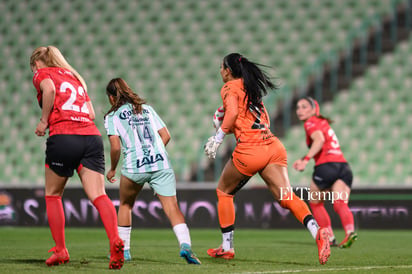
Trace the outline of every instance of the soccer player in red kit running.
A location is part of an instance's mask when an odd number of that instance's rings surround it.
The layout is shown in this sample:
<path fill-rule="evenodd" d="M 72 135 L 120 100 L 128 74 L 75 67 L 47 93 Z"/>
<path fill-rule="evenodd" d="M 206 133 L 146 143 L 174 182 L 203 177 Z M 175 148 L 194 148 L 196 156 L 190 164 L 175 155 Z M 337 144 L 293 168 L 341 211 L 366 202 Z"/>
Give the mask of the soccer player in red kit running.
<path fill-rule="evenodd" d="M 273 195 L 283 208 L 289 209 L 296 219 L 306 227 L 316 241 L 318 248 L 319 263 L 326 264 L 330 255 L 330 251 L 327 228 L 319 227 L 311 213 L 306 203 L 297 197 L 291 189 L 287 168 L 287 155 L 286 150 L 281 142 L 270 130 L 270 119 L 262 100 L 263 96 L 267 94 L 267 89 L 275 89 L 276 87 L 258 65 L 238 53 L 231 53 L 223 58 L 221 65 L 220 73 L 224 84 L 221 90 L 221 96 L 225 113 L 222 124 L 218 129 L 215 136 L 210 137 L 205 146 L 205 152 L 208 157 L 214 159 L 218 148 L 223 141 L 226 134 L 233 133 L 236 139 L 236 146 L 231 158 L 225 165 L 217 186 L 218 210 L 219 222 L 222 234 L 222 245 L 217 248 L 207 250 L 208 255 L 215 258 L 233 259 L 235 255 L 233 244 L 234 227 L 235 219 L 234 196 L 248 181 L 254 174 L 259 173 Z"/>
<path fill-rule="evenodd" d="M 62 203 L 62 197 L 66 183 L 76 170 L 79 176 L 86 194 L 98 211 L 110 242 L 111 258 L 109 265 L 109 269 L 120 269 L 124 262 L 123 249 L 124 245 L 118 234 L 116 211 L 112 202 L 106 194 L 104 184 L 104 173 L 105 169 L 103 141 L 100 133 L 93 121 L 95 117 L 94 109 L 87 93 L 87 87 L 84 80 L 76 70 L 72 68 L 58 49 L 53 46 L 35 48 L 30 59 L 30 66 L 34 74 L 33 83 L 37 91 L 37 98 L 42 111 L 40 121 L 35 130 L 35 135 L 44 136 L 48 127 L 50 133 L 46 143 L 45 178 L 45 193 L 46 209 L 50 230 L 56 245 L 48 251 L 54 252 L 46 262 L 48 266 L 57 265 L 69 262 L 70 257 L 65 242 L 65 218 Z"/>
<path fill-rule="evenodd" d="M 351 169 L 342 152 L 336 135 L 334 131 L 330 126 L 333 121 L 328 118 L 321 115 L 319 106 L 317 101 L 310 97 L 298 100 L 296 112 L 299 120 L 304 122 L 304 127 L 306 134 L 306 142 L 309 148 L 308 153 L 301 159 L 296 160 L 293 165 L 296 170 L 303 171 L 311 158 L 315 158 L 315 166 L 310 187 L 310 199 L 309 203 L 315 218 L 320 226 L 329 228 L 330 242 L 332 246 L 337 246 L 336 240 L 331 225 L 331 220 L 324 206 L 324 198 L 333 195 L 334 200 L 333 207 L 335 211 L 339 216 L 345 232 L 345 238 L 338 246 L 342 248 L 349 248 L 358 237 L 354 230 L 354 220 L 353 215 L 348 206 L 348 202 L 350 194 L 353 177 Z M 320 194 L 323 192 L 330 192 L 329 196 Z"/>

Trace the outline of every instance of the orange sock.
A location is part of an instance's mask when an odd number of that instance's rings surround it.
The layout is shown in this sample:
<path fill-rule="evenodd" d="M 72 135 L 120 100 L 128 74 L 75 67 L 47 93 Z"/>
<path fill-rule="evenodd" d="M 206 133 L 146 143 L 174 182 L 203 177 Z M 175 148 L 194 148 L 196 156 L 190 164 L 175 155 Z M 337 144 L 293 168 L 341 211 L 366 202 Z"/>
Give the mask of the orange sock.
<path fill-rule="evenodd" d="M 222 191 L 218 189 L 217 188 L 218 206 L 218 212 L 219 222 L 222 229 L 232 226 L 234 226 L 235 218 L 235 210 L 233 200 L 234 195 L 227 194 Z"/>
<path fill-rule="evenodd" d="M 311 215 L 312 215 L 307 204 L 298 197 L 292 192 L 287 195 L 284 199 L 280 200 L 280 205 L 284 208 L 285 208 L 289 209 L 296 218 L 297 220 L 303 224 L 304 224 L 304 220 L 306 216 Z"/>

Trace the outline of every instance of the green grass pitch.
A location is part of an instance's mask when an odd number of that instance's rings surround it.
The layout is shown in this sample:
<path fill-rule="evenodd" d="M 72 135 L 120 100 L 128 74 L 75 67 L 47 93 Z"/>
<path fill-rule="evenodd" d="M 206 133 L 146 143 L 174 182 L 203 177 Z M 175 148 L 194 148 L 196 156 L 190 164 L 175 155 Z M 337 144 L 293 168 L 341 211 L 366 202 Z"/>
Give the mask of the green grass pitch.
<path fill-rule="evenodd" d="M 133 261 L 126 263 L 120 271 L 126 273 L 266 273 L 412 273 L 412 232 L 404 230 L 358 230 L 359 240 L 349 249 L 333 248 L 329 262 L 325 265 L 319 265 L 315 242 L 306 230 L 254 230 L 238 228 L 235 232 L 235 260 L 211 259 L 206 253 L 207 248 L 217 247 L 222 239 L 218 229 L 191 229 L 193 250 L 202 261 L 202 265 L 189 265 L 180 257 L 177 241 L 171 229 L 133 229 L 132 234 L 131 252 Z M 28 228 L 0 227 L 0 273 L 108 273 L 116 270 L 108 270 L 108 260 L 106 256 L 110 247 L 103 228 L 66 228 L 66 240 L 71 259 L 68 264 L 48 268 L 44 262 L 49 256 L 47 252 L 54 244 L 48 228 Z M 339 240 L 343 237 L 343 231 L 335 231 Z"/>

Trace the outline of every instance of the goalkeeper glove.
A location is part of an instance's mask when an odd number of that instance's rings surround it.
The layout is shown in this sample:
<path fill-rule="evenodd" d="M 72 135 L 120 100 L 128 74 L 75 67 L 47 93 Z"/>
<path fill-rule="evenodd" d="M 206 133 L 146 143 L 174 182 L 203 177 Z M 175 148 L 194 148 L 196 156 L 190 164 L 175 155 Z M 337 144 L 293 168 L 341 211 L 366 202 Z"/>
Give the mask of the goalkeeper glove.
<path fill-rule="evenodd" d="M 207 155 L 209 159 L 215 159 L 217 150 L 223 141 L 224 138 L 226 134 L 219 128 L 215 136 L 211 136 L 208 140 L 204 147 L 205 154 Z"/>

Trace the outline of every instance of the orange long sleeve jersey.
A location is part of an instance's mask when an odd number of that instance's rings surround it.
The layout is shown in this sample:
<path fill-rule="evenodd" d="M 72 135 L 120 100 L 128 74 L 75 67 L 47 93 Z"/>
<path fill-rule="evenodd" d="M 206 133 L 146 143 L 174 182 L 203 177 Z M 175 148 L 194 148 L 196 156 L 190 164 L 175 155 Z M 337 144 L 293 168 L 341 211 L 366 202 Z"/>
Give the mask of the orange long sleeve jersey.
<path fill-rule="evenodd" d="M 235 136 L 237 143 L 243 143 L 259 145 L 272 143 L 275 137 L 270 130 L 270 118 L 262 102 L 262 107 L 252 109 L 248 107 L 246 95 L 242 79 L 237 79 L 235 80 L 229 81 L 221 88 L 221 95 L 225 111 L 225 115 L 221 127 L 222 131 L 227 134 L 233 132 Z"/>

